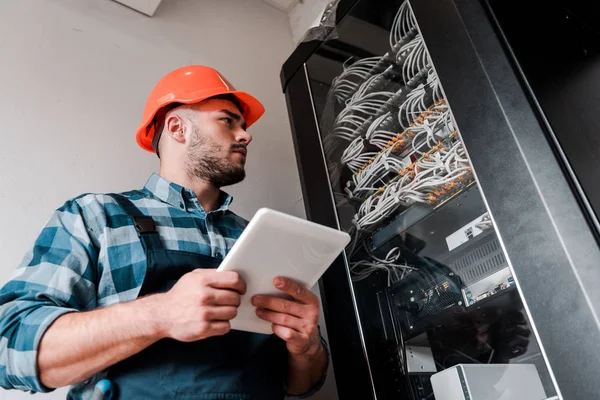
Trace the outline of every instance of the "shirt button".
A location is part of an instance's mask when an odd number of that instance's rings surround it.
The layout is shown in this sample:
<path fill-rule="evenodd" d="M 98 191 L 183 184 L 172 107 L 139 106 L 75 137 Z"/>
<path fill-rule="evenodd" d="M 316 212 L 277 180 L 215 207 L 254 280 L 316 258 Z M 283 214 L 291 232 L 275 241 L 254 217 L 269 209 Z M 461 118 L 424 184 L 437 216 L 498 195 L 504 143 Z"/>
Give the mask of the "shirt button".
<path fill-rule="evenodd" d="M 181 204 L 179 205 L 181 209 L 184 209 L 185 208 L 183 203 L 179 203 Z"/>
<path fill-rule="evenodd" d="M 216 255 L 217 258 L 222 258 L 223 256 L 221 252 L 217 252 Z"/>

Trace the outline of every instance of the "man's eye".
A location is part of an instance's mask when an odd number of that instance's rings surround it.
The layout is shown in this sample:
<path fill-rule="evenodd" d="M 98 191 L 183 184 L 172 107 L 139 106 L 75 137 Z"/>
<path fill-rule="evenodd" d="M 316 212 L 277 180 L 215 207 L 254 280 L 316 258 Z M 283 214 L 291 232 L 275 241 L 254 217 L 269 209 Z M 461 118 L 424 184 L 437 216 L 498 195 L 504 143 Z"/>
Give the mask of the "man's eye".
<path fill-rule="evenodd" d="M 231 125 L 233 123 L 233 119 L 229 118 L 222 118 L 222 121 L 224 121 L 229 125 Z"/>

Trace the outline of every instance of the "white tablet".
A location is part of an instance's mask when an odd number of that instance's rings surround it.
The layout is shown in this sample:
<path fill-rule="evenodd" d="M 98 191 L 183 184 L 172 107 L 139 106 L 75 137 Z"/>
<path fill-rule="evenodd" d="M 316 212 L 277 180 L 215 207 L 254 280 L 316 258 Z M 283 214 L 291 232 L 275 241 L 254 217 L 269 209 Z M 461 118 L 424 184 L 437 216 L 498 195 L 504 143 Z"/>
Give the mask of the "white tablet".
<path fill-rule="evenodd" d="M 259 209 L 219 267 L 217 271 L 237 271 L 245 281 L 247 286 L 247 292 L 242 297 L 237 316 L 231 322 L 232 329 L 268 334 L 272 334 L 271 323 L 258 318 L 255 313 L 257 309 L 251 303 L 252 296 L 259 294 L 273 295 L 286 298 L 284 293 L 273 286 L 273 279 L 277 276 L 283 276 L 298 281 L 310 290 L 350 241 L 350 236 L 345 232 L 266 208 Z"/>

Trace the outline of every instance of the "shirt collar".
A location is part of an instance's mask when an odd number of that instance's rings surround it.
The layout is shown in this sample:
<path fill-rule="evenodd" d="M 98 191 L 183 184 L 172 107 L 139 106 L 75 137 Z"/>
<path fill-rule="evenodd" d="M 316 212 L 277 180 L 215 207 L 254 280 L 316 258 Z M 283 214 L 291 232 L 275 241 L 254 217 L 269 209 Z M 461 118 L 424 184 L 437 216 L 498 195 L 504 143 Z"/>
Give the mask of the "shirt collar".
<path fill-rule="evenodd" d="M 145 189 L 147 190 L 160 200 L 174 207 L 186 210 L 198 208 L 204 211 L 198 201 L 195 193 L 190 189 L 181 186 L 166 179 L 155 173 L 153 173 L 150 177 L 145 185 Z M 223 191 L 220 191 L 220 206 L 218 211 L 227 211 L 233 200 L 232 196 Z"/>

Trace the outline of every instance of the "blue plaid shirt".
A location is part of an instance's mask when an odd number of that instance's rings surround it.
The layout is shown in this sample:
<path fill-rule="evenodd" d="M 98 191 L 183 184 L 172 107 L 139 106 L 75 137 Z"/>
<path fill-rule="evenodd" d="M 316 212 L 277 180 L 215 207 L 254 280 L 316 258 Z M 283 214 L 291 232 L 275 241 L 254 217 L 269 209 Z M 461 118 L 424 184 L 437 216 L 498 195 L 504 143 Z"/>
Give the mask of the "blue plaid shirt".
<path fill-rule="evenodd" d="M 105 194 L 86 194 L 68 201 L 52 215 L 12 278 L 0 291 L 0 387 L 35 392 L 50 392 L 40 382 L 36 364 L 37 350 L 42 336 L 48 327 L 61 315 L 71 312 L 90 310 L 136 299 L 145 277 L 146 265 L 145 252 L 134 227 L 123 210 L 113 198 Z M 194 193 L 153 173 L 143 189 L 121 193 L 145 214 L 155 219 L 165 249 L 192 252 L 220 258 L 226 255 L 247 225 L 247 221 L 230 211 L 231 197 L 222 191 L 222 206 L 217 210 L 206 213 Z M 90 397 L 95 384 L 105 376 L 101 373 L 71 388 L 69 398 L 86 399 Z M 310 395 L 322 386 L 323 380 L 306 395 Z"/>

